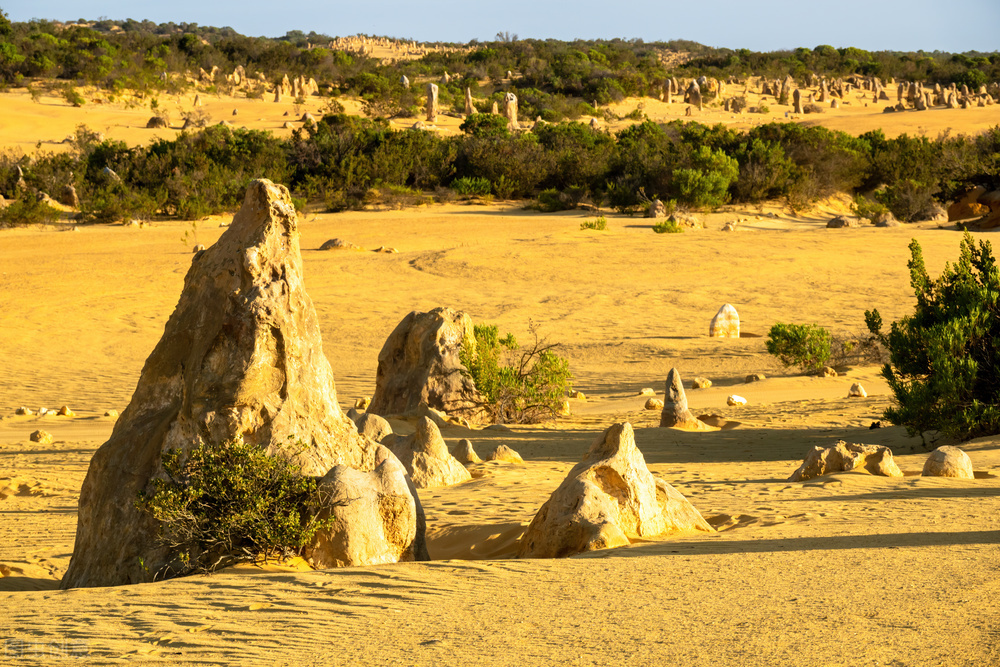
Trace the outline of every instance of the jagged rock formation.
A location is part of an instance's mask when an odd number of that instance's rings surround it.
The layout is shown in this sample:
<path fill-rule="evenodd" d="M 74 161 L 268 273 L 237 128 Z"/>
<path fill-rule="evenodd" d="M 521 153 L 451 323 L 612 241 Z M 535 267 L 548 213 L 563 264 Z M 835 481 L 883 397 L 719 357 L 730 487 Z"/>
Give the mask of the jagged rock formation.
<path fill-rule="evenodd" d="M 433 83 L 428 83 L 426 87 L 426 120 L 429 122 L 435 122 L 439 111 L 438 101 L 439 91 L 438 86 Z"/>
<path fill-rule="evenodd" d="M 489 460 L 494 461 L 500 461 L 517 464 L 521 464 L 524 463 L 523 459 L 520 454 L 505 444 L 499 444 L 489 456 Z"/>
<path fill-rule="evenodd" d="M 660 422 L 660 427 L 672 427 L 697 430 L 708 430 L 707 426 L 695 418 L 689 410 L 687 401 L 681 378 L 676 368 L 672 368 L 668 374 Z"/>
<path fill-rule="evenodd" d="M 116 423 L 111 437 L 94 455 L 80 493 L 77 535 L 73 556 L 61 586 L 65 588 L 126 584 L 148 581 L 177 555 L 156 543 L 157 525 L 150 515 L 135 508 L 139 492 L 149 490 L 150 479 L 164 475 L 160 454 L 168 450 L 190 451 L 200 442 L 224 444 L 238 438 L 294 463 L 304 475 L 323 476 L 338 463 L 368 472 L 376 466 L 376 444 L 361 437 L 339 408 L 330 364 L 323 353 L 318 319 L 303 284 L 296 215 L 287 190 L 265 179 L 250 184 L 243 205 L 231 225 L 213 246 L 195 256 L 186 277 L 182 294 L 158 344 L 146 361 L 130 403 Z"/>
<path fill-rule="evenodd" d="M 902 477 L 902 473 L 894 461 L 891 450 L 886 446 L 849 443 L 838 441 L 833 447 L 825 448 L 816 446 L 807 456 L 801 465 L 790 477 L 788 481 L 804 481 L 823 475 L 859 469 L 863 469 L 873 475 L 896 477 Z"/>
<path fill-rule="evenodd" d="M 470 480 L 472 476 L 465 468 L 449 451 L 437 426 L 428 418 L 424 417 L 418 421 L 416 433 L 404 438 L 398 436 L 387 444 L 390 449 L 403 464 L 417 488 L 428 488 L 453 485 Z"/>
<path fill-rule="evenodd" d="M 632 426 L 626 422 L 615 424 L 602 433 L 592 445 L 584 460 L 573 468 L 567 477 L 537 513 L 519 543 L 518 557 L 563 557 L 582 552 L 626 545 L 633 539 L 655 537 L 684 532 L 715 532 L 697 510 L 670 485 L 652 475 L 635 443 Z"/>
<path fill-rule="evenodd" d="M 416 495 L 409 486 L 403 465 L 384 447 L 378 447 L 375 454 L 375 468 L 367 473 L 342 465 L 334 466 L 318 484 L 316 518 L 323 520 L 334 517 L 333 527 L 319 531 L 304 552 L 304 556 L 313 567 L 324 568 L 359 566 L 428 559 L 425 537 L 424 514 Z"/>
<path fill-rule="evenodd" d="M 376 388 L 368 411 L 380 415 L 405 414 L 418 409 L 421 402 L 452 416 L 463 416 L 473 420 L 479 416 L 482 399 L 459 359 L 459 353 L 463 345 L 475 345 L 472 322 L 467 314 L 447 308 L 437 308 L 429 312 L 410 312 L 389 336 L 380 352 L 376 380 Z"/>

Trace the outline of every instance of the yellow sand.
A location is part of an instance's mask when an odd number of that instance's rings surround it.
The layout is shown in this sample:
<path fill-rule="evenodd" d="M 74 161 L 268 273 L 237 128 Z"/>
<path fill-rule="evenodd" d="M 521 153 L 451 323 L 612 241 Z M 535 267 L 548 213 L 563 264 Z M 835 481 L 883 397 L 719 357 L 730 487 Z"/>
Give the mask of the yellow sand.
<path fill-rule="evenodd" d="M 655 236 L 648 220 L 608 214 L 608 231 L 580 231 L 581 212 L 542 216 L 509 206 L 452 205 L 396 211 L 303 216 L 301 230 L 306 285 L 318 312 L 342 407 L 372 393 L 378 349 L 408 311 L 447 304 L 526 339 L 529 320 L 563 348 L 586 400 L 573 400 L 573 417 L 505 433 L 446 427 L 446 440 L 469 436 L 482 454 L 501 441 L 523 454 L 526 464 L 479 463 L 476 480 L 454 487 L 422 491 L 433 562 L 316 572 L 244 567 L 210 576 L 112 589 L 55 591 L 73 548 L 78 494 L 91 455 L 112 430 L 108 409 L 122 411 L 179 295 L 192 252 L 182 236 L 189 223 L 171 220 L 144 229 L 109 226 L 0 230 L 0 654 L 15 664 L 57 664 L 87 650 L 87 664 L 136 663 L 202 664 L 959 665 L 997 665 L 1000 511 L 1000 438 L 964 444 L 980 477 L 971 481 L 919 478 L 926 450 L 900 427 L 868 430 L 891 400 L 876 367 L 851 368 L 843 378 L 802 377 L 782 367 L 765 352 L 763 336 L 774 322 L 815 322 L 837 332 L 862 330 L 864 309 L 877 306 L 888 323 L 913 309 L 906 265 L 908 240 L 919 238 L 933 274 L 956 257 L 960 235 L 925 224 L 892 229 L 825 230 L 825 219 L 844 204 L 831 202 L 806 217 L 791 219 L 776 209 L 726 211 L 705 217 L 707 230 Z M 517 535 L 602 429 L 628 419 L 651 470 L 675 485 L 720 531 L 717 535 L 655 540 L 567 560 L 511 560 Z M 811 447 L 842 439 L 890 446 L 907 477 L 894 479 L 851 473 L 794 484 L 784 482 Z M 669 368 L 713 379 L 713 388 L 687 392 L 692 408 L 743 423 L 734 430 L 692 433 L 660 428 L 638 391 L 652 385 L 661 396 Z M 708 321 L 726 301 L 738 308 L 746 336 L 738 340 L 708 339 Z M 368 248 L 394 246 L 400 254 L 315 250 L 335 236 Z M 14 417 L 17 406 L 57 408 L 66 403 L 77 417 Z M 222 231 L 218 218 L 198 223 L 197 242 L 211 244 Z M 51 122 L 71 129 L 88 111 L 61 108 Z M 39 427 L 55 435 L 53 445 L 32 444 L 27 436 Z M 736 234 L 719 232 L 724 221 L 749 217 Z M 848 400 L 848 387 L 860 380 L 870 397 Z M 750 400 L 744 409 L 725 406 L 731 392 Z M 766 381 L 743 384 L 748 373 L 764 373 Z"/>

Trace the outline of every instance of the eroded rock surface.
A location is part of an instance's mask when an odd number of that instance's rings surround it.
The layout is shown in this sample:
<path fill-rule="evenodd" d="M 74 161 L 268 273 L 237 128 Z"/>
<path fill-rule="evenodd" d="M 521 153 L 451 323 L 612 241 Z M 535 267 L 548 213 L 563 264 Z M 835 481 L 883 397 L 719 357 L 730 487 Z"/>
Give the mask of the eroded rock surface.
<path fill-rule="evenodd" d="M 636 446 L 632 426 L 626 422 L 615 424 L 602 433 L 593 443 L 584 460 L 573 468 L 567 477 L 537 513 L 520 541 L 518 556 L 540 558 L 563 557 L 587 551 L 627 545 L 633 539 L 658 537 L 676 533 L 715 532 L 695 508 L 669 484 L 653 476 L 646 466 L 643 456 Z"/>
<path fill-rule="evenodd" d="M 934 450 L 927 459 L 922 471 L 922 476 L 930 476 L 951 477 L 965 479 L 974 479 L 975 477 L 971 460 L 967 453 L 955 446 L 941 446 Z"/>
<path fill-rule="evenodd" d="M 116 423 L 110 439 L 94 454 L 81 491 L 76 542 L 71 562 L 62 582 L 62 588 L 118 585 L 148 581 L 178 555 L 157 544 L 157 523 L 134 505 L 140 491 L 150 491 L 150 479 L 164 476 L 160 454 L 173 448 L 187 453 L 200 442 L 225 444 L 238 438 L 292 462 L 305 475 L 322 477 L 335 465 L 347 465 L 365 472 L 374 469 L 376 444 L 361 437 L 339 408 L 330 364 L 323 353 L 318 318 L 303 283 L 296 214 L 286 188 L 261 179 L 250 184 L 242 208 L 217 242 L 192 260 L 181 295 L 159 342 L 146 361 L 131 401 Z"/>
<path fill-rule="evenodd" d="M 376 388 L 368 411 L 381 415 L 404 414 L 417 410 L 422 402 L 449 415 L 476 419 L 482 399 L 459 359 L 459 354 L 463 344 L 474 345 L 473 325 L 470 317 L 465 313 L 447 308 L 437 308 L 429 312 L 410 312 L 399 324 L 389 336 L 380 352 L 376 380 Z"/>
<path fill-rule="evenodd" d="M 680 375 L 676 368 L 672 368 L 668 374 L 660 421 L 660 427 L 671 427 L 689 429 L 702 430 L 709 428 L 693 416 L 690 411 Z"/>
<path fill-rule="evenodd" d="M 788 481 L 805 481 L 820 476 L 840 472 L 862 469 L 873 475 L 896 477 L 901 477 L 902 473 L 893 459 L 891 450 L 887 447 L 879 445 L 868 445 L 839 441 L 833 447 L 825 448 L 817 446 L 808 454 L 802 464 L 790 477 Z"/>
<path fill-rule="evenodd" d="M 410 488 L 403 465 L 385 447 L 378 447 L 375 456 L 375 468 L 367 473 L 342 465 L 335 466 L 320 480 L 317 496 L 316 517 L 321 520 L 333 517 L 333 526 L 318 532 L 303 554 L 312 566 L 320 569 L 351 566 L 362 566 L 416 560 L 428 560 L 425 536 L 425 524 L 423 511 L 415 492 Z"/>
<path fill-rule="evenodd" d="M 402 463 L 417 488 L 426 488 L 448 486 L 470 480 L 472 476 L 465 468 L 449 451 L 437 426 L 427 416 L 418 420 L 416 432 L 408 437 L 395 437 L 388 445 L 390 449 Z"/>

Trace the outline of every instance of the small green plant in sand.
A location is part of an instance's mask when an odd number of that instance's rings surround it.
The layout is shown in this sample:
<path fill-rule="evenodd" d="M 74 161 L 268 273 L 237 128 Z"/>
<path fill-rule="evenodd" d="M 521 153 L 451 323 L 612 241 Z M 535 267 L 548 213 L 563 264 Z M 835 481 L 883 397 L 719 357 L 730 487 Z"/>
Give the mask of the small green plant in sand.
<path fill-rule="evenodd" d="M 187 453 L 174 448 L 162 454 L 162 465 L 167 479 L 153 479 L 150 489 L 140 493 L 135 505 L 158 522 L 160 543 L 171 551 L 175 559 L 156 575 L 166 577 L 213 570 L 240 562 L 251 562 L 298 555 L 319 530 L 330 525 L 332 518 L 321 522 L 307 511 L 317 495 L 317 479 L 302 476 L 297 467 L 284 458 L 270 455 L 258 446 L 238 440 L 213 444 L 200 443 Z"/>
<path fill-rule="evenodd" d="M 831 356 L 831 337 L 829 331 L 816 325 L 805 325 L 776 323 L 770 329 L 766 346 L 769 353 L 777 357 L 786 366 L 796 365 L 808 372 L 821 370 Z"/>
<path fill-rule="evenodd" d="M 535 423 L 558 415 L 572 378 L 567 360 L 554 353 L 555 344 L 547 344 L 538 337 L 536 328 L 532 323 L 528 328 L 534 339 L 533 345 L 521 348 L 512 334 L 501 337 L 497 325 L 474 325 L 474 341 L 464 341 L 460 353 L 460 358 L 484 400 L 481 406 L 493 423 Z"/>
<path fill-rule="evenodd" d="M 63 90 L 63 97 L 65 101 L 75 107 L 81 107 L 85 104 L 85 99 L 71 84 L 67 84 Z"/>
<path fill-rule="evenodd" d="M 653 225 L 653 231 L 658 234 L 671 233 L 680 233 L 684 230 L 677 223 L 677 222 L 671 219 L 666 219 L 658 222 Z"/>
<path fill-rule="evenodd" d="M 602 231 L 607 229 L 607 222 L 604 216 L 601 216 L 594 220 L 588 220 L 581 223 L 580 228 L 582 230 L 597 230 Z"/>

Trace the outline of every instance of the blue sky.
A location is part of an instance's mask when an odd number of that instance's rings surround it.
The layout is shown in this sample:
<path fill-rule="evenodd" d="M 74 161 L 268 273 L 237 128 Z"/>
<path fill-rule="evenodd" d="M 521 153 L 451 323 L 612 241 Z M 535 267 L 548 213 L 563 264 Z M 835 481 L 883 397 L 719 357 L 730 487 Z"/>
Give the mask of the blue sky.
<path fill-rule="evenodd" d="M 460 0 L 362 0 L 351 2 L 300 0 L 293 2 L 174 0 L 169 2 L 143 3 L 120 0 L 18 0 L 0 5 L 12 20 L 99 18 L 184 22 L 231 27 L 247 35 L 279 36 L 290 30 L 314 31 L 336 36 L 364 33 L 432 41 L 489 40 L 500 30 L 532 38 L 640 38 L 646 41 L 688 39 L 712 46 L 766 51 L 824 44 L 840 47 L 851 46 L 870 50 L 993 51 L 1000 49 L 1000 0 L 844 0 L 828 2 L 805 0 L 689 0 L 685 2 L 626 0 L 583 0 L 573 3 L 544 0 L 498 0 L 488 3 Z"/>

